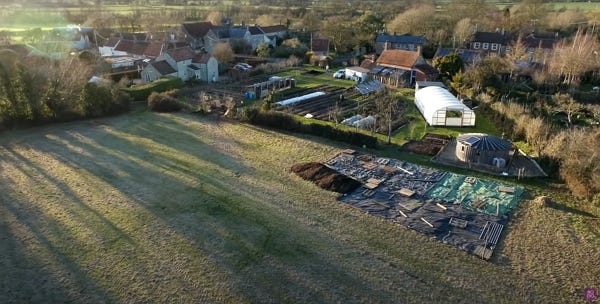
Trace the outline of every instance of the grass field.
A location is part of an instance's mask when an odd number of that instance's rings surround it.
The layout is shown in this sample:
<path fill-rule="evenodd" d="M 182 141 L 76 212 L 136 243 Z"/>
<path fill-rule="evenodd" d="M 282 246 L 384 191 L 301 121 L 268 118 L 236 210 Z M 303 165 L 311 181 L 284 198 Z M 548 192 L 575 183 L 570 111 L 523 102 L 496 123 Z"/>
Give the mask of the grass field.
<path fill-rule="evenodd" d="M 236 123 L 185 114 L 160 114 L 138 111 L 125 116 L 65 124 L 0 134 L 0 303 L 44 302 L 199 303 L 560 303 L 582 302 L 581 290 L 586 287 L 600 287 L 600 258 L 597 220 L 573 209 L 540 208 L 524 203 L 494 261 L 486 262 L 456 249 L 338 203 L 334 194 L 320 189 L 289 172 L 291 165 L 298 162 L 323 161 L 344 147 L 316 138 L 284 134 Z M 595 209 L 585 212 L 600 213 Z"/>

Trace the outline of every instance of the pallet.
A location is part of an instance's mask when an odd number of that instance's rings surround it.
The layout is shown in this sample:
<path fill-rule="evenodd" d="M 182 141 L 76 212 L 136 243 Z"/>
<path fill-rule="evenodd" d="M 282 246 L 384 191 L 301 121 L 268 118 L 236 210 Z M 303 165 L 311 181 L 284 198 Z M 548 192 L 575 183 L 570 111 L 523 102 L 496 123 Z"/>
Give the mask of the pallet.
<path fill-rule="evenodd" d="M 490 259 L 493 252 L 494 251 L 484 246 L 478 245 L 475 250 L 474 253 L 476 255 L 482 258 L 483 259 L 488 260 Z"/>
<path fill-rule="evenodd" d="M 463 229 L 467 227 L 468 223 L 468 221 L 452 217 L 451 216 L 449 223 L 451 225 L 456 227 L 463 228 Z"/>
<path fill-rule="evenodd" d="M 490 244 L 494 247 L 496 245 L 498 241 L 504 226 L 504 225 L 493 222 L 487 221 L 480 235 L 479 239 L 483 240 L 487 243 L 485 244 Z"/>

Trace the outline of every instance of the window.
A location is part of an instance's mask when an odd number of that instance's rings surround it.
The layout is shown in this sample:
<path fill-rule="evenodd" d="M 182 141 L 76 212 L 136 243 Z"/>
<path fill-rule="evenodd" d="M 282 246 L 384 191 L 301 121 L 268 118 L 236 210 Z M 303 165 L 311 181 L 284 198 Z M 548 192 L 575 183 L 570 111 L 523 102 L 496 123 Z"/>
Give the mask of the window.
<path fill-rule="evenodd" d="M 479 49 L 480 47 L 480 43 L 478 42 L 474 42 L 473 47 L 475 49 Z"/>
<path fill-rule="evenodd" d="M 483 43 L 482 49 L 487 50 L 489 47 L 489 43 Z"/>
<path fill-rule="evenodd" d="M 491 46 L 491 50 L 495 51 L 499 49 L 498 48 L 499 45 L 495 43 L 494 42 Z"/>

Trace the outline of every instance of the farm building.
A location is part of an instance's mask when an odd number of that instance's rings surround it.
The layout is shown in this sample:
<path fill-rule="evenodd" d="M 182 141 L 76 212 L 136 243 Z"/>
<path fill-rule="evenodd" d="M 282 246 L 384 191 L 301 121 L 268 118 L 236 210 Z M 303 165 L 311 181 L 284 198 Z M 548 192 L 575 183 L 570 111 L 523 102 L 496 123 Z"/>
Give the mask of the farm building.
<path fill-rule="evenodd" d="M 352 67 L 348 67 L 345 69 L 345 73 L 346 79 L 350 79 L 356 81 L 362 82 L 367 80 L 368 76 L 369 70 L 361 67 L 359 66 L 354 66 Z"/>
<path fill-rule="evenodd" d="M 479 133 L 466 133 L 458 136 L 456 148 L 456 157 L 460 160 L 464 162 L 480 164 L 494 166 L 500 168 L 506 167 L 510 155 L 513 150 L 513 146 L 511 142 L 491 135 Z"/>
<path fill-rule="evenodd" d="M 424 117 L 427 123 L 432 126 L 475 126 L 475 112 L 461 102 L 447 90 L 443 88 L 435 86 L 430 86 L 418 90 L 415 94 L 415 104 Z"/>

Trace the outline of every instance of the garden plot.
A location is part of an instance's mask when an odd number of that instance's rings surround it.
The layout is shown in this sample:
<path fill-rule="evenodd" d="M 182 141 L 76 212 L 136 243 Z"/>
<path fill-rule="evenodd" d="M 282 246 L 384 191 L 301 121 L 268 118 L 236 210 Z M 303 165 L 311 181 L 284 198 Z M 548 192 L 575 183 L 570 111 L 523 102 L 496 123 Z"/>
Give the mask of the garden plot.
<path fill-rule="evenodd" d="M 354 99 L 359 95 L 354 91 L 349 91 L 344 88 L 325 86 L 321 86 L 314 88 L 294 91 L 294 95 L 286 95 L 282 96 L 282 99 L 286 99 L 309 94 L 313 92 L 320 91 L 324 92 L 326 95 L 318 96 L 301 101 L 288 106 L 282 106 L 277 109 L 279 109 L 295 115 L 304 116 L 308 114 L 312 115 L 313 118 L 321 120 L 329 120 L 329 118 L 333 108 L 337 106 L 339 110 L 336 112 L 343 117 L 346 117 L 352 115 L 358 107 L 358 102 Z M 344 99 L 340 99 L 340 95 L 344 95 Z"/>
<path fill-rule="evenodd" d="M 411 152 L 428 155 L 434 156 L 438 154 L 438 152 L 444 148 L 452 138 L 449 136 L 428 133 L 420 140 L 416 141 L 412 140 L 403 145 L 403 148 Z"/>
<path fill-rule="evenodd" d="M 523 189 L 518 187 L 510 187 L 495 182 L 454 174 L 393 159 L 376 157 L 371 155 L 359 154 L 352 150 L 346 150 L 324 163 L 329 167 L 362 183 L 363 186 L 341 197 L 341 201 L 371 214 L 391 220 L 413 230 L 435 237 L 443 242 L 454 246 L 485 259 L 490 258 L 507 221 L 507 215 L 517 204 Z"/>

